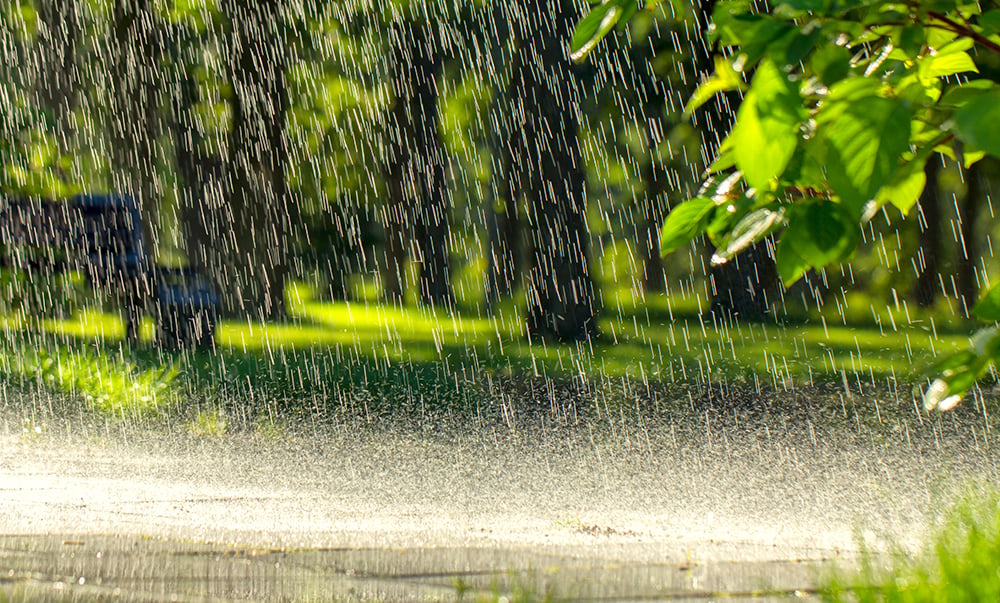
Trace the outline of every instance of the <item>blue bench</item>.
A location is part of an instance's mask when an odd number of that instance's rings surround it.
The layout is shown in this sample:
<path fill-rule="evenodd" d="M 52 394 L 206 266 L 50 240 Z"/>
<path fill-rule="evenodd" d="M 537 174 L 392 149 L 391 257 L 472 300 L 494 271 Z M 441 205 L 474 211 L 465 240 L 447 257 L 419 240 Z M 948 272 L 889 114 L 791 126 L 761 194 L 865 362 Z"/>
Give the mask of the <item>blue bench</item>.
<path fill-rule="evenodd" d="M 75 270 L 82 273 L 91 287 L 105 295 L 120 300 L 127 340 L 132 343 L 138 342 L 138 326 L 152 301 L 151 313 L 157 325 L 157 344 L 170 347 L 187 347 L 209 345 L 213 342 L 219 298 L 209 280 L 189 269 L 174 269 L 155 266 L 145 251 L 142 220 L 135 201 L 128 196 L 87 194 L 56 201 L 34 197 L 0 198 L 0 265 L 15 269 L 55 273 Z"/>

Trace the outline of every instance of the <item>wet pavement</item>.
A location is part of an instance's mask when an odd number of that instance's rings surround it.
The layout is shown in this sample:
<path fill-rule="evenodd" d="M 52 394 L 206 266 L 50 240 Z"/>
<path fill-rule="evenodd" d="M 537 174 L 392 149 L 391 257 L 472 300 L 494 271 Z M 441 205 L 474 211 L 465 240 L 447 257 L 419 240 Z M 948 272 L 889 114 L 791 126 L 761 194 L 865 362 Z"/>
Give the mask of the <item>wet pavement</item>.
<path fill-rule="evenodd" d="M 10 600 L 296 600 L 443 600 L 523 594 L 567 600 L 746 599 L 808 597 L 831 564 L 852 564 L 859 534 L 873 541 L 888 534 L 902 546 L 920 542 L 930 510 L 973 479 L 996 482 L 1000 471 L 991 449 L 999 443 L 975 412 L 929 417 L 882 410 L 878 422 L 846 405 L 773 408 L 668 410 L 664 414 L 562 423 L 534 418 L 513 427 L 500 421 L 428 422 L 422 426 L 410 420 L 365 427 L 351 422 L 212 435 L 188 433 L 183 426 L 132 426 L 53 417 L 33 417 L 30 430 L 17 414 L 0 419 L 0 589 Z"/>
<path fill-rule="evenodd" d="M 475 600 L 505 593 L 535 601 L 548 596 L 554 599 L 615 601 L 634 600 L 707 599 L 725 595 L 727 600 L 805 597 L 822 569 L 815 561 L 697 561 L 666 563 L 623 561 L 599 546 L 521 548 L 474 548 L 456 547 L 298 550 L 214 545 L 155 539 L 106 536 L 0 536 L 0 565 L 8 570 L 0 579 L 0 589 L 14 600 L 121 600 L 144 601 L 234 600 L 284 601 L 323 600 Z"/>

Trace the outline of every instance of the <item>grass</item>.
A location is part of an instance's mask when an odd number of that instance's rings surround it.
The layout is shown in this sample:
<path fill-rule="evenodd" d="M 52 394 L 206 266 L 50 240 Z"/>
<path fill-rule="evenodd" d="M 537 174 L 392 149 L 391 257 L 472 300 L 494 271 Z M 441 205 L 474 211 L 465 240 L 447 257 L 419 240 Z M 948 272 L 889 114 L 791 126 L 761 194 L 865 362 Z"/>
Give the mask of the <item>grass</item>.
<path fill-rule="evenodd" d="M 517 383 L 532 376 L 652 385 L 719 380 L 780 388 L 827 384 L 854 389 L 919 383 L 939 354 L 966 348 L 973 326 L 942 312 L 928 314 L 900 304 L 879 305 L 859 296 L 843 295 L 822 312 L 791 313 L 777 322 L 732 324 L 714 321 L 703 310 L 708 303 L 697 295 L 639 296 L 627 288 L 606 292 L 598 339 L 566 346 L 526 338 L 516 307 L 492 316 L 436 312 L 418 307 L 319 301 L 301 286 L 289 289 L 290 321 L 266 324 L 225 321 L 218 328 L 215 351 L 165 355 L 153 346 L 123 347 L 121 322 L 115 315 L 83 309 L 64 319 L 33 319 L 21 311 L 0 316 L 5 337 L 0 346 L 0 380 L 62 392 L 106 416 L 143 417 L 171 412 L 182 417 L 188 433 L 204 437 L 219 436 L 240 428 L 232 419 L 243 412 L 249 425 L 264 437 L 279 434 L 285 425 L 350 406 L 356 417 L 425 412 L 428 406 L 451 410 L 476 409 L 483 392 L 467 385 L 493 378 Z M 1000 601 L 1000 492 L 982 488 L 960 500 L 937 523 L 931 543 L 914 558 L 900 549 L 888 557 L 867 552 L 857 574 L 842 573 L 828 580 L 823 596 L 830 601 Z M 552 594 L 520 589 L 514 584 L 510 592 L 484 592 L 456 584 L 457 593 L 479 600 L 547 600 Z M 154 325 L 147 319 L 142 336 L 149 342 Z"/>
<path fill-rule="evenodd" d="M 501 584 L 500 576 L 495 577 L 489 589 L 479 588 L 475 585 L 467 583 L 461 579 L 456 579 L 453 583 L 457 600 L 461 602 L 470 601 L 477 603 L 552 603 L 563 600 L 570 600 L 559 597 L 549 588 L 540 591 L 539 581 L 533 572 L 517 572 L 512 570 L 507 572 L 503 581 L 505 585 Z"/>
<path fill-rule="evenodd" d="M 160 412 L 191 392 L 220 402 L 259 395 L 288 399 L 289 404 L 328 404 L 346 391 L 364 390 L 395 408 L 427 403 L 428 396 L 451 406 L 471 403 L 461 384 L 496 378 L 544 377 L 651 384 L 720 381 L 784 388 L 825 384 L 860 389 L 918 383 L 939 354 L 966 348 L 971 325 L 919 313 L 902 303 L 883 307 L 849 294 L 827 305 L 827 312 L 791 314 L 771 323 L 723 323 L 700 311 L 708 301 L 692 293 L 640 296 L 629 288 L 605 291 L 599 338 L 571 345 L 527 338 L 522 317 L 512 304 L 494 316 L 436 311 L 420 307 L 319 301 L 303 285 L 288 288 L 289 320 L 279 323 L 222 321 L 216 335 L 216 351 L 166 355 L 149 345 L 126 351 L 120 319 L 113 314 L 81 309 L 65 319 L 34 319 L 16 311 L 0 317 L 7 343 L 0 345 L 0 372 L 10 379 L 34 381 L 44 387 L 80 395 L 92 409 L 111 414 Z M 142 326 L 142 338 L 152 340 L 153 324 L 148 318 Z M 216 431 L 194 416 L 195 431 Z"/>
<path fill-rule="evenodd" d="M 145 416 L 164 411 L 177 401 L 177 393 L 173 386 L 179 371 L 172 363 L 143 370 L 121 356 L 116 358 L 92 349 L 82 349 L 63 346 L 32 346 L 23 344 L 0 348 L 0 370 L 7 378 L 37 384 L 45 388 L 80 397 L 89 408 L 110 416 Z"/>
<path fill-rule="evenodd" d="M 935 520 L 932 535 L 925 547 L 914 556 L 898 548 L 884 562 L 884 557 L 867 550 L 863 552 L 860 569 L 854 574 L 838 574 L 828 579 L 823 599 L 831 602 L 852 601 L 863 603 L 979 602 L 1000 600 L 1000 491 L 992 486 L 970 490 Z"/>

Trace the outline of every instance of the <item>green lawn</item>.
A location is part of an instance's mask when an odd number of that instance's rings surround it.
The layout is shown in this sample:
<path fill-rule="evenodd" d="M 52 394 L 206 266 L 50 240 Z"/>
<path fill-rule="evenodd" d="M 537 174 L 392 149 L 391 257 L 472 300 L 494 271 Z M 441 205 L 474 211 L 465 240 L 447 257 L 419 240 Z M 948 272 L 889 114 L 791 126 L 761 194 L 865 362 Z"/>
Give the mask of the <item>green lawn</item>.
<path fill-rule="evenodd" d="M 314 301 L 305 287 L 289 288 L 289 321 L 268 324 L 225 321 L 218 327 L 215 353 L 165 355 L 148 344 L 136 350 L 123 350 L 121 321 L 114 315 L 83 309 L 64 319 L 46 319 L 32 323 L 25 314 L 11 313 L 0 319 L 7 341 L 0 348 L 0 370 L 10 378 L 36 380 L 55 388 L 82 394 L 99 408 L 116 412 L 139 403 L 116 402 L 133 376 L 156 391 L 135 393 L 143 408 L 160 407 L 166 394 L 161 379 L 173 378 L 172 368 L 189 392 L 240 387 L 309 392 L 331 387 L 377 387 L 379 381 L 431 384 L 434 388 L 487 376 L 583 377 L 594 380 L 625 379 L 643 384 L 719 380 L 785 388 L 830 383 L 854 388 L 920 382 L 939 354 L 966 348 L 972 325 L 917 313 L 903 305 L 877 308 L 865 300 L 847 297 L 828 307 L 828 313 L 785 317 L 779 322 L 724 324 L 698 312 L 708 302 L 695 296 L 649 296 L 640 300 L 630 289 L 606 292 L 598 339 L 569 345 L 528 339 L 514 307 L 493 317 L 366 303 Z M 143 327 L 143 339 L 151 340 L 154 326 L 148 318 Z M 104 393 L 85 390 L 105 387 Z"/>

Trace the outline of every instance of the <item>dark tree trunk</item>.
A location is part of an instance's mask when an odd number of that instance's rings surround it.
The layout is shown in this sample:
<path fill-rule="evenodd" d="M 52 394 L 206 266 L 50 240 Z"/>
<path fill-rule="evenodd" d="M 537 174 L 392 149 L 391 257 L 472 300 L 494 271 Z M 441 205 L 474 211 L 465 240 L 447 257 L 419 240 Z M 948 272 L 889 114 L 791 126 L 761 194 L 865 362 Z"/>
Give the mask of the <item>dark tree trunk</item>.
<path fill-rule="evenodd" d="M 596 293 L 588 265 L 589 235 L 586 219 L 586 181 L 578 139 L 578 93 L 573 65 L 569 56 L 568 41 L 578 16 L 574 2 L 566 0 L 543 0 L 525 10 L 524 37 L 520 42 L 509 90 L 513 103 L 511 114 L 523 120 L 510 143 L 515 146 L 516 160 L 529 205 L 527 226 L 530 233 L 531 262 L 527 282 L 528 332 L 563 340 L 580 340 L 596 333 Z"/>
<path fill-rule="evenodd" d="M 659 250 L 659 234 L 665 215 L 663 204 L 663 196 L 667 191 L 666 174 L 651 160 L 645 167 L 643 177 L 645 188 L 642 207 L 643 221 L 639 227 L 639 249 L 643 267 L 643 289 L 648 292 L 663 292 L 666 286 L 664 269 Z"/>
<path fill-rule="evenodd" d="M 157 152 L 156 142 L 160 132 L 160 103 L 159 92 L 162 74 L 159 68 L 160 52 L 156 19 L 153 8 L 148 0 L 138 0 L 131 2 L 115 2 L 113 17 L 113 46 L 108 50 L 112 58 L 111 81 L 112 108 L 111 125 L 113 172 L 112 178 L 115 191 L 133 197 L 138 205 L 147 237 L 147 254 L 155 258 L 156 252 L 158 219 Z"/>
<path fill-rule="evenodd" d="M 488 311 L 494 308 L 501 300 L 509 298 L 520 284 L 523 265 L 521 259 L 520 232 L 521 226 L 518 207 L 519 201 L 518 189 L 512 184 L 511 165 L 510 161 L 505 161 L 499 174 L 493 178 L 502 185 L 494 204 L 487 210 L 488 230 L 488 250 L 486 278 L 486 302 Z"/>
<path fill-rule="evenodd" d="M 79 92 L 79 70 L 77 64 L 77 55 L 81 30 L 76 0 L 40 0 L 37 4 L 38 27 L 36 44 L 38 76 L 35 88 L 39 106 L 51 115 L 52 121 L 64 152 L 70 147 L 74 134 L 71 114 L 77 108 Z"/>
<path fill-rule="evenodd" d="M 173 60 L 177 71 L 172 107 L 172 131 L 176 155 L 176 165 L 181 184 L 179 220 L 189 266 L 205 274 L 212 274 L 213 267 L 222 265 L 212 238 L 212 233 L 221 232 L 218 220 L 219 195 L 215 192 L 221 182 L 223 165 L 220 158 L 206 150 L 204 142 L 205 134 L 195 113 L 199 98 L 198 84 L 193 67 L 177 52 Z"/>
<path fill-rule="evenodd" d="M 405 239 L 412 238 L 412 249 L 419 267 L 418 283 L 420 302 L 434 306 L 450 307 L 453 303 L 449 269 L 449 220 L 450 210 L 445 179 L 445 154 L 440 138 L 438 114 L 438 82 L 441 60 L 439 44 L 428 23 L 402 19 L 394 24 L 390 41 L 392 50 L 390 70 L 394 101 L 390 116 L 390 157 L 387 171 L 390 199 L 387 222 L 385 295 L 390 299 L 402 297 L 401 271 L 406 249 Z"/>
<path fill-rule="evenodd" d="M 734 319 L 756 320 L 764 317 L 774 299 L 769 297 L 775 293 L 775 285 L 777 277 L 772 248 L 768 242 L 763 241 L 742 252 L 725 264 L 713 267 L 710 277 L 712 300 L 712 311 L 727 318 Z M 727 268 L 728 264 L 734 265 Z"/>
<path fill-rule="evenodd" d="M 523 211 L 521 207 L 524 191 L 520 178 L 515 148 L 512 143 L 515 135 L 520 136 L 519 126 L 515 124 L 516 117 L 511 110 L 512 95 L 499 85 L 494 88 L 494 98 L 490 119 L 494 126 L 489 143 L 491 148 L 493 167 L 492 179 L 493 187 L 491 202 L 485 211 L 488 239 L 486 256 L 485 293 L 486 309 L 491 312 L 501 300 L 510 298 L 523 281 L 525 260 L 521 238 Z M 485 17 L 487 28 L 499 39 L 507 39 L 514 34 L 511 24 L 516 21 L 512 11 L 513 5 L 495 3 Z M 492 45 L 486 56 L 486 71 L 502 73 L 512 65 L 514 57 L 505 45 Z M 503 79 L 497 74 L 497 80 Z"/>
<path fill-rule="evenodd" d="M 985 200 L 982 168 L 984 159 L 970 167 L 966 172 L 967 191 L 959 208 L 960 234 L 957 274 L 958 293 L 963 303 L 963 311 L 967 317 L 971 317 L 971 310 L 978 301 L 979 291 L 977 268 L 980 257 L 980 250 L 977 234 L 977 223 L 979 219 L 979 209 Z"/>
<path fill-rule="evenodd" d="M 711 266 L 710 276 L 711 312 L 725 317 L 746 320 L 758 320 L 766 316 L 770 310 L 769 305 L 776 295 L 779 284 L 772 248 L 762 242 L 742 252 L 726 263 Z M 702 135 L 702 152 L 706 167 L 715 159 L 722 140 L 731 130 L 740 98 L 733 94 L 718 94 L 694 114 Z M 715 6 L 715 0 L 702 0 L 698 14 L 698 30 L 693 41 L 696 74 L 708 76 L 714 69 L 715 51 L 708 40 L 707 34 L 712 12 Z"/>
<path fill-rule="evenodd" d="M 5 45 L 4 85 L 28 90 L 33 95 L 34 105 L 45 115 L 44 131 L 56 140 L 61 155 L 74 154 L 77 143 L 72 113 L 79 107 L 80 81 L 77 59 L 81 30 L 76 0 L 37 0 L 37 34 L 31 46 Z M 31 309 L 46 312 L 50 309 L 61 316 L 67 308 L 58 301 L 71 295 L 72 286 L 64 276 L 53 274 L 48 270 L 35 271 L 30 262 L 22 266 L 29 282 L 37 283 L 26 291 L 24 299 Z M 53 166 L 57 176 L 66 177 L 61 168 Z M 4 132 L 11 132 L 9 121 L 3 128 Z M 24 69 L 29 64 L 33 69 Z M 28 313 L 37 317 L 41 314 Z"/>
<path fill-rule="evenodd" d="M 152 262 L 156 259 L 159 233 L 158 205 L 159 201 L 157 140 L 160 133 L 160 89 L 162 74 L 160 67 L 161 53 L 157 18 L 152 3 L 147 0 L 137 0 L 130 2 L 116 2 L 113 9 L 112 36 L 108 50 L 112 66 L 108 74 L 111 100 L 110 126 L 113 192 L 129 196 L 136 202 L 143 228 L 145 254 Z M 135 278 L 116 285 L 123 288 L 126 317 L 126 338 L 137 341 L 139 320 L 153 295 L 153 285 L 148 269 L 142 268 Z"/>
<path fill-rule="evenodd" d="M 407 246 L 411 238 L 413 220 L 410 214 L 403 170 L 403 161 L 390 161 L 387 168 L 388 202 L 383 211 L 383 221 L 385 236 L 385 261 L 382 270 L 382 285 L 384 298 L 390 303 L 401 304 L 404 299 L 404 293 L 406 262 L 408 256 Z M 394 107 L 393 112 L 400 110 Z"/>
<path fill-rule="evenodd" d="M 929 307 L 934 304 L 939 290 L 939 260 L 941 245 L 941 205 L 939 183 L 939 175 L 941 167 L 940 157 L 933 155 L 927 162 L 925 168 L 926 186 L 918 202 L 918 223 L 920 228 L 919 245 L 916 259 L 917 277 L 913 295 L 917 304 L 922 307 Z"/>
<path fill-rule="evenodd" d="M 250 3 L 228 0 L 223 3 L 224 12 L 231 24 L 230 78 L 232 83 L 232 122 L 229 143 L 226 211 L 232 224 L 232 233 L 213 233 L 226 254 L 226 265 L 219 275 L 224 313 L 264 320 L 285 317 L 284 291 L 292 214 L 286 179 L 287 146 L 284 127 L 289 102 L 286 79 L 285 41 L 281 35 L 281 1 L 266 0 Z"/>

